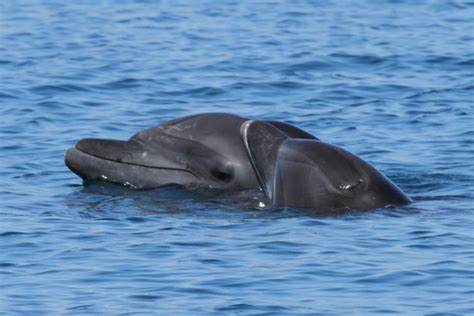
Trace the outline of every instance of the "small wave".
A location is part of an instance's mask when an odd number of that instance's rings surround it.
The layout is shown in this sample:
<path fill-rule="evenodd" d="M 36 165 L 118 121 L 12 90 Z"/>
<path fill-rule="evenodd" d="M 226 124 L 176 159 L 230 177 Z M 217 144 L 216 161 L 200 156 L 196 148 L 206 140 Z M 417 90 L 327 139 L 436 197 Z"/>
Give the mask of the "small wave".
<path fill-rule="evenodd" d="M 185 19 L 179 15 L 175 15 L 168 12 L 162 14 L 158 16 L 144 17 L 139 16 L 128 18 L 124 18 L 116 21 L 116 23 L 123 24 L 129 24 L 148 23 L 161 24 L 169 22 L 177 22 Z"/>
<path fill-rule="evenodd" d="M 152 79 L 142 79 L 128 78 L 124 78 L 126 79 L 122 79 L 109 82 L 101 84 L 95 86 L 95 88 L 103 90 L 109 90 L 128 89 L 137 88 L 145 85 L 146 84 L 152 83 L 155 81 Z"/>
<path fill-rule="evenodd" d="M 39 247 L 38 244 L 31 242 L 23 242 L 19 243 L 13 244 L 8 247 L 11 247 L 12 249 L 21 248 L 37 248 Z"/>
<path fill-rule="evenodd" d="M 129 298 L 137 300 L 148 301 L 154 301 L 162 298 L 162 296 L 156 295 L 144 294 L 141 294 L 137 295 L 130 295 Z"/>
<path fill-rule="evenodd" d="M 286 16 L 298 18 L 307 16 L 312 14 L 310 12 L 294 11 L 290 11 L 288 12 L 284 12 L 285 17 Z"/>
<path fill-rule="evenodd" d="M 0 99 L 17 99 L 17 97 L 10 94 L 0 92 Z"/>
<path fill-rule="evenodd" d="M 426 266 L 451 266 L 459 264 L 459 262 L 454 260 L 449 260 L 443 260 L 435 262 L 430 263 Z"/>
<path fill-rule="evenodd" d="M 310 61 L 298 63 L 293 64 L 282 70 L 283 74 L 293 74 L 298 72 L 317 71 L 325 71 L 334 70 L 334 65 L 331 64 L 323 61 L 317 60 L 312 60 L 314 61 Z"/>
<path fill-rule="evenodd" d="M 185 95 L 197 97 L 202 97 L 215 96 L 219 95 L 224 94 L 225 91 L 223 89 L 212 87 L 203 87 L 199 88 L 191 89 L 179 91 L 173 91 L 165 92 L 165 94 L 172 95 Z"/>
<path fill-rule="evenodd" d="M 32 92 L 40 94 L 58 93 L 79 92 L 85 92 L 89 91 L 89 89 L 82 85 L 68 84 L 61 84 L 57 85 L 41 85 L 28 89 Z"/>
<path fill-rule="evenodd" d="M 278 305 L 257 305 L 242 303 L 238 303 L 240 304 L 236 304 L 220 307 L 219 307 L 215 310 L 218 312 L 236 312 L 240 314 L 240 313 L 245 312 L 252 312 L 254 313 L 258 311 L 261 312 L 269 312 L 270 314 L 275 313 L 277 314 L 286 311 L 288 311 L 288 308 Z"/>
<path fill-rule="evenodd" d="M 86 312 L 91 313 L 94 311 L 95 305 L 93 304 L 83 304 L 79 305 L 68 308 L 69 311 L 80 312 Z"/>
<path fill-rule="evenodd" d="M 250 82 L 237 82 L 227 86 L 226 89 L 233 90 L 245 90 L 260 89 L 264 88 L 265 85 L 263 83 L 259 82 L 254 82 L 248 81 Z"/>
<path fill-rule="evenodd" d="M 425 91 L 419 92 L 405 97 L 405 99 L 412 99 L 421 97 L 426 95 L 442 93 L 447 92 L 449 92 L 453 89 L 447 88 L 443 88 L 445 89 L 429 89 Z"/>
<path fill-rule="evenodd" d="M 28 32 L 17 32 L 19 33 L 15 33 L 10 35 L 12 38 L 27 37 L 31 37 L 35 34 Z"/>
<path fill-rule="evenodd" d="M 453 64 L 457 62 L 458 60 L 459 59 L 451 56 L 432 56 L 425 60 L 425 62 L 432 64 Z"/>
<path fill-rule="evenodd" d="M 1 233 L 0 232 L 0 237 L 6 237 L 22 235 L 27 235 L 27 233 L 14 231 L 9 231 Z"/>
<path fill-rule="evenodd" d="M 458 62 L 457 65 L 466 66 L 473 66 L 474 64 L 474 59 L 466 59 L 468 60 L 463 60 Z"/>
<path fill-rule="evenodd" d="M 383 58 L 378 56 L 372 55 L 357 55 L 341 53 L 336 53 L 329 55 L 332 57 L 338 59 L 343 60 L 349 63 L 354 64 L 370 65 L 379 64 L 384 62 L 388 60 L 388 58 Z"/>
<path fill-rule="evenodd" d="M 51 110 L 56 110 L 63 109 L 65 106 L 68 107 L 71 105 L 66 105 L 59 102 L 53 101 L 43 101 L 36 104 L 40 107 L 48 108 L 46 109 Z"/>
<path fill-rule="evenodd" d="M 230 85 L 225 88 L 232 90 L 257 90 L 262 91 L 270 89 L 268 88 L 275 89 L 273 88 L 279 89 L 283 89 L 288 90 L 305 88 L 306 85 L 299 83 L 295 81 L 282 80 L 282 81 L 258 82 L 238 82 Z"/>
<path fill-rule="evenodd" d="M 270 86 L 275 88 L 294 89 L 298 89 L 306 87 L 304 86 L 306 85 L 293 81 L 275 81 L 267 83 Z"/>

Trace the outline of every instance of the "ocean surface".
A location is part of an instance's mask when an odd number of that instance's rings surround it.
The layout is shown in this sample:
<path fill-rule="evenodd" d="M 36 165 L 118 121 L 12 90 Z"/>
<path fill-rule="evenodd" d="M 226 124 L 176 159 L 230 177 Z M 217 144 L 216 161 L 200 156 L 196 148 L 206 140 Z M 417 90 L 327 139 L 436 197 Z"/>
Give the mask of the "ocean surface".
<path fill-rule="evenodd" d="M 474 1 L 103 1 L 17 0 L 0 2 L 0 315 L 352 315 L 474 315 Z M 255 191 L 209 196 L 170 187 L 143 192 L 101 183 L 85 186 L 63 163 L 64 152 L 83 137 L 126 139 L 140 130 L 175 117 L 203 112 L 229 112 L 252 118 L 284 121 L 305 129 L 325 141 L 336 144 L 364 158 L 388 176 L 414 200 L 411 205 L 364 212 L 349 212 L 332 216 L 302 209 L 259 207 L 262 198 Z"/>

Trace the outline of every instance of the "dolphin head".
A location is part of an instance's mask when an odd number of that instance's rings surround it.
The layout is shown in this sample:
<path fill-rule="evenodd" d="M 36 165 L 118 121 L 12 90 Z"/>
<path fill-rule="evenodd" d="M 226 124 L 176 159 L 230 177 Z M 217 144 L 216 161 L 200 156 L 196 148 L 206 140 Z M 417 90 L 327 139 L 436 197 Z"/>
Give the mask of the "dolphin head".
<path fill-rule="evenodd" d="M 126 141 L 122 141 L 102 139 L 84 139 L 79 141 L 74 148 L 69 149 L 65 156 L 65 162 L 68 167 L 85 181 L 101 180 L 141 189 L 154 188 L 171 184 L 181 185 L 185 187 L 200 189 L 244 190 L 258 187 L 258 183 L 252 168 L 248 160 L 237 130 L 236 139 L 240 148 L 227 143 L 227 150 L 218 151 L 222 147 L 220 140 L 204 143 L 184 137 L 179 137 L 165 133 L 161 127 L 155 127 L 136 134 Z"/>
<path fill-rule="evenodd" d="M 317 141 L 299 140 L 289 139 L 282 144 L 278 151 L 278 158 L 275 165 L 275 172 L 273 188 L 273 197 L 276 205 L 288 205 L 300 207 L 308 207 L 330 209 L 345 209 L 368 210 L 376 209 L 389 205 L 403 205 L 411 200 L 391 181 L 367 162 L 339 147 L 329 144 Z"/>
<path fill-rule="evenodd" d="M 135 134 L 128 141 L 122 141 L 102 139 L 84 139 L 78 142 L 75 147 L 68 150 L 65 156 L 66 165 L 85 181 L 96 180 L 103 180 L 137 188 L 154 188 L 166 185 L 174 184 L 193 189 L 212 189 L 234 191 L 258 188 L 259 185 L 240 138 L 239 127 L 246 120 L 236 115 L 221 113 L 207 113 L 177 118 L 143 130 Z"/>
<path fill-rule="evenodd" d="M 339 147 L 313 139 L 304 139 L 290 138 L 268 124 L 258 121 L 247 121 L 242 125 L 241 133 L 251 161 L 261 185 L 272 204 L 278 206 L 309 208 L 321 210 L 341 210 L 346 209 L 371 210 L 390 205 L 402 205 L 407 203 L 411 200 L 392 182 L 367 162 Z"/>

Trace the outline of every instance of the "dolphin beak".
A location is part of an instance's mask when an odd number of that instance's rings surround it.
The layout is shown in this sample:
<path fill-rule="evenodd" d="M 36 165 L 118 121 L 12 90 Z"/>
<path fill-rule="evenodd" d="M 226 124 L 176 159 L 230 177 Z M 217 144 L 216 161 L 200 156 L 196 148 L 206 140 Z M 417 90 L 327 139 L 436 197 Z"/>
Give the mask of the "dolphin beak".
<path fill-rule="evenodd" d="M 68 150 L 65 156 L 65 162 L 68 167 L 85 181 L 90 180 L 103 179 L 107 177 L 107 173 L 119 164 L 143 165 L 143 162 L 136 158 L 143 156 L 144 150 L 139 142 L 131 141 L 121 141 L 97 139 L 83 139 L 78 142 L 75 147 Z"/>
<path fill-rule="evenodd" d="M 65 163 L 68 168 L 80 177 L 85 181 L 99 179 L 101 178 L 101 168 L 98 164 L 94 164 L 94 162 L 100 162 L 100 159 L 93 156 L 85 153 L 75 148 L 70 148 L 65 155 Z"/>
<path fill-rule="evenodd" d="M 68 150 L 65 155 L 65 162 L 69 169 L 81 177 L 84 181 L 97 180 L 105 180 L 109 178 L 111 174 L 116 174 L 123 164 L 134 164 L 133 158 L 143 151 L 140 147 L 140 143 L 134 142 L 119 141 L 98 139 L 83 139 L 78 142 L 75 147 Z"/>
<path fill-rule="evenodd" d="M 123 163 L 139 164 L 140 159 L 145 150 L 141 144 L 135 141 L 118 141 L 114 140 L 92 139 L 81 139 L 76 145 L 76 149 L 84 153 L 103 159 Z"/>
<path fill-rule="evenodd" d="M 134 188 L 154 188 L 168 183 L 168 182 L 177 184 L 190 182 L 195 180 L 193 173 L 187 170 L 183 166 L 177 165 L 172 165 L 168 160 L 160 159 L 156 152 L 150 152 L 140 143 L 134 140 L 122 141 L 99 139 L 83 139 L 78 142 L 75 147 L 68 150 L 65 155 L 65 163 L 67 167 L 85 181 L 103 180 L 120 184 Z"/>

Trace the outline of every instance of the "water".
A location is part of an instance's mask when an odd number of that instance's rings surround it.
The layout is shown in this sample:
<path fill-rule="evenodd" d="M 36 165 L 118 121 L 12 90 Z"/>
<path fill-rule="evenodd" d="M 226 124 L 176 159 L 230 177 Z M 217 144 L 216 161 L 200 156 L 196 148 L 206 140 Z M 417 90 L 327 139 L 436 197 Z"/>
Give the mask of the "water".
<path fill-rule="evenodd" d="M 289 2 L 93 1 L 2 1 L 0 5 L 0 178 L 0 315 L 69 315 L 242 314 L 376 315 L 388 313 L 406 315 L 465 315 L 474 313 L 474 259 L 473 206 L 474 2 L 467 1 L 302 1 Z M 363 157 L 395 181 L 415 202 L 406 207 L 329 216 L 303 210 L 261 208 L 258 194 L 246 192 L 208 197 L 174 188 L 142 192 L 98 183 L 87 187 L 63 165 L 63 153 L 80 138 L 95 137 L 125 139 L 140 130 L 178 116 L 211 111 L 229 112 L 249 117 L 287 121 Z"/>

